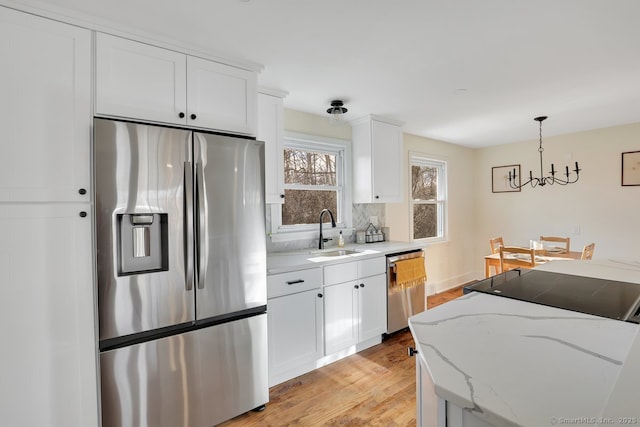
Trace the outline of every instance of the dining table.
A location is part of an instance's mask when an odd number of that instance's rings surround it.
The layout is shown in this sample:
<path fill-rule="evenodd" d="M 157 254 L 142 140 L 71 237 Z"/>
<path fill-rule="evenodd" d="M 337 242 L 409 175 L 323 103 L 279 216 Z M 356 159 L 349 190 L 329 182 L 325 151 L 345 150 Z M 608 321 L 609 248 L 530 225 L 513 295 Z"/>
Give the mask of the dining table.
<path fill-rule="evenodd" d="M 581 251 L 564 251 L 560 252 L 548 252 L 543 255 L 536 255 L 536 265 L 540 265 L 549 262 L 558 260 L 559 261 L 580 260 L 582 255 Z M 500 252 L 484 256 L 485 264 L 485 278 L 491 276 L 491 267 L 493 267 L 496 274 L 500 271 Z M 526 268 L 525 266 L 520 268 Z"/>

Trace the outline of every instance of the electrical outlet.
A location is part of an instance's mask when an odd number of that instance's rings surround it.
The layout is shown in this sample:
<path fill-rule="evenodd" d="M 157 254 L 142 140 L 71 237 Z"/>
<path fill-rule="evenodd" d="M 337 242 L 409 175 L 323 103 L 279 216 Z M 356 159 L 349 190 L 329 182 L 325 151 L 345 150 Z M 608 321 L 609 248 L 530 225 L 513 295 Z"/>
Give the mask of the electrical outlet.
<path fill-rule="evenodd" d="M 578 224 L 572 224 L 571 229 L 573 231 L 571 231 L 573 235 L 580 235 L 581 231 L 580 229 L 580 225 Z"/>
<path fill-rule="evenodd" d="M 378 217 L 376 216 L 370 216 L 370 223 L 371 223 L 375 226 L 377 227 L 378 225 Z"/>

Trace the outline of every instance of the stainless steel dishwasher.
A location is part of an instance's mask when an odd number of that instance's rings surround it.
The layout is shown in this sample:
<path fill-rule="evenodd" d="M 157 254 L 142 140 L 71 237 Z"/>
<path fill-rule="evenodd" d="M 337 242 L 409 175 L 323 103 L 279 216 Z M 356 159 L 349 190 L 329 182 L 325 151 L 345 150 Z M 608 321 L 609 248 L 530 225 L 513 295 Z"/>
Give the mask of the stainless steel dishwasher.
<path fill-rule="evenodd" d="M 387 302 L 387 334 L 391 334 L 408 326 L 408 318 L 411 316 L 426 310 L 426 302 L 425 283 L 406 289 L 392 291 L 396 280 L 395 263 L 401 260 L 416 258 L 420 257 L 424 259 L 424 251 L 420 249 L 391 254 L 387 254 L 387 289 L 388 293 Z"/>

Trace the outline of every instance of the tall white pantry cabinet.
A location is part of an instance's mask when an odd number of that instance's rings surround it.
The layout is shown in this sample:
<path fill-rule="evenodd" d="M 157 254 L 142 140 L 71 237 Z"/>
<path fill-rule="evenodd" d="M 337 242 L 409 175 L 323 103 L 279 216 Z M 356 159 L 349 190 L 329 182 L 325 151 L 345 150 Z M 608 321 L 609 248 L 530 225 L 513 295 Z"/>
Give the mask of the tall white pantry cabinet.
<path fill-rule="evenodd" d="M 96 352 L 91 230 L 90 140 L 91 136 L 91 34 L 88 30 L 0 7 L 0 257 L 0 332 L 3 342 L 0 358 L 0 424 L 10 426 L 98 426 L 98 410 Z"/>

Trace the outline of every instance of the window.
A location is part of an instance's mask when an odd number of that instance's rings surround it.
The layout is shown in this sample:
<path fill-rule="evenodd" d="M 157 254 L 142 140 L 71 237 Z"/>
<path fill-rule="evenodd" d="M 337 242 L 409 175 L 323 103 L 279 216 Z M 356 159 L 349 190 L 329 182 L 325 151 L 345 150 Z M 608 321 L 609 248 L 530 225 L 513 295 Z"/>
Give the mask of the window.
<path fill-rule="evenodd" d="M 446 162 L 438 160 L 429 159 L 417 154 L 410 154 L 410 163 L 411 199 L 410 204 L 412 231 L 412 240 L 420 240 L 424 239 L 437 240 L 444 239 L 445 235 L 446 189 Z"/>
<path fill-rule="evenodd" d="M 272 233 L 283 233 L 299 231 L 316 231 L 320 212 L 326 208 L 331 210 L 339 227 L 344 227 L 350 224 L 351 215 L 350 211 L 351 201 L 346 186 L 347 166 L 349 162 L 345 159 L 350 153 L 348 141 L 334 140 L 299 134 L 287 134 L 284 140 L 284 187 L 285 195 L 284 204 L 272 207 Z M 329 216 L 325 215 L 323 220 L 330 222 Z"/>

